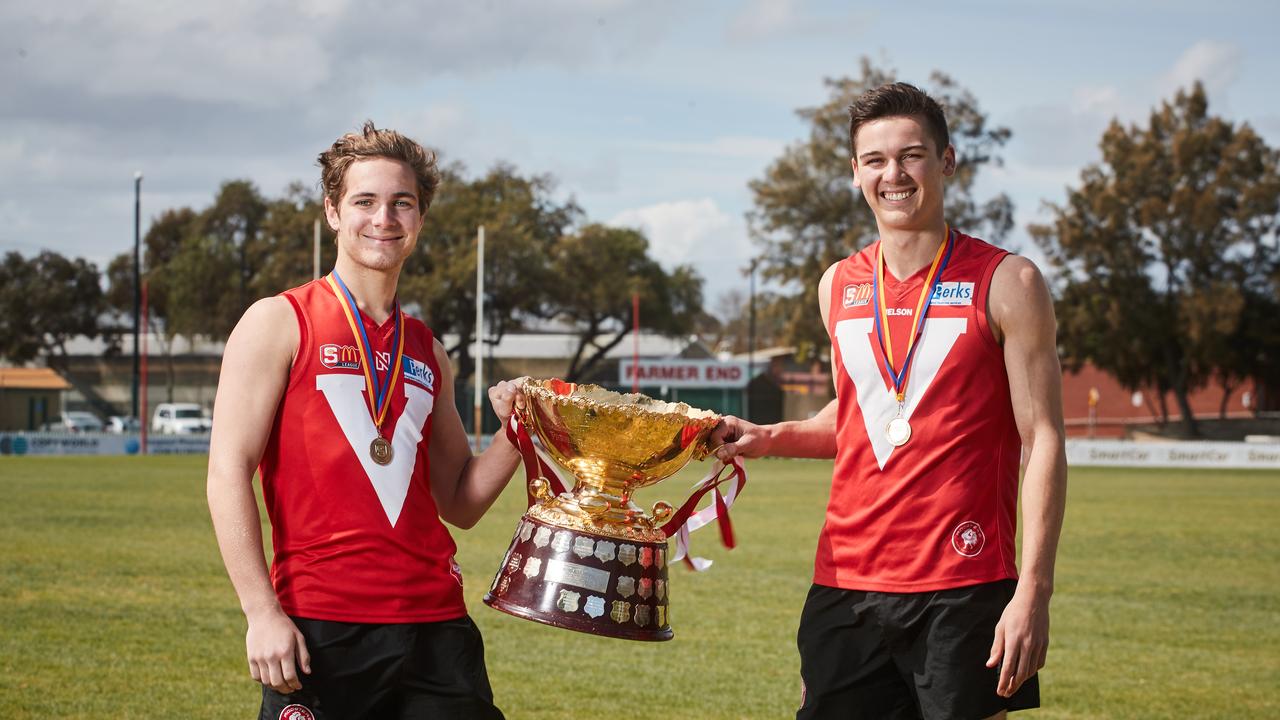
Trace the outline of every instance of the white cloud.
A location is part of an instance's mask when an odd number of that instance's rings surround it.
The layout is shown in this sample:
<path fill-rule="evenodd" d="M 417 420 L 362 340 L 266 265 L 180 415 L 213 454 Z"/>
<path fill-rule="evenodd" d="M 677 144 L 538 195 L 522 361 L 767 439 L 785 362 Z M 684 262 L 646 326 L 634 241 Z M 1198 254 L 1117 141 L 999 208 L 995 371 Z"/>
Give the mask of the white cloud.
<path fill-rule="evenodd" d="M 1223 95 L 1238 78 L 1242 54 L 1238 47 L 1229 43 L 1203 40 L 1194 44 L 1177 59 L 1173 66 L 1160 80 L 1159 86 L 1162 96 L 1170 96 L 1179 89 L 1187 89 L 1198 80 L 1203 83 L 1211 98 Z"/>
<path fill-rule="evenodd" d="M 623 211 L 608 221 L 609 225 L 642 229 L 650 243 L 650 254 L 669 269 L 680 264 L 692 264 L 704 278 L 704 301 L 710 304 L 725 291 L 746 284 L 741 270 L 749 263 L 752 252 L 743 220 L 729 215 L 710 198 L 673 201 Z"/>
<path fill-rule="evenodd" d="M 798 21 L 797 0 L 756 0 L 745 7 L 731 22 L 728 29 L 729 38 L 739 41 L 750 41 L 765 38 L 771 34 L 791 27 Z"/>
<path fill-rule="evenodd" d="M 754 44 L 798 37 L 809 38 L 839 36 L 846 40 L 871 23 L 871 19 L 866 11 L 855 12 L 847 10 L 841 13 L 820 16 L 803 7 L 809 3 L 799 0 L 755 0 L 741 9 L 728 23 L 725 35 L 730 42 L 738 45 Z"/>
<path fill-rule="evenodd" d="M 731 224 L 730 218 L 709 197 L 698 200 L 687 200 L 661 203 L 645 207 L 623 211 L 608 221 L 609 225 L 638 228 L 644 231 L 650 242 L 651 254 L 668 267 L 687 262 L 704 247 L 724 244 L 724 234 Z"/>

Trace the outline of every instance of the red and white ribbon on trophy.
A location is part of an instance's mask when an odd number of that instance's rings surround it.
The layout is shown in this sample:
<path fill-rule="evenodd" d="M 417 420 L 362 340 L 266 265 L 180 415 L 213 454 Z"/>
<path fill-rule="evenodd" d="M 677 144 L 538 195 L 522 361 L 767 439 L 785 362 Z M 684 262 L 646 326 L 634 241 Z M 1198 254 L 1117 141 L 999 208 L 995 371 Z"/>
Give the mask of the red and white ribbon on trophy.
<path fill-rule="evenodd" d="M 712 566 L 712 560 L 688 555 L 690 534 L 714 521 L 718 523 L 722 542 L 726 548 L 732 549 L 737 545 L 729 516 L 729 510 L 746 483 L 747 477 L 740 459 L 735 457 L 726 465 L 718 460 L 710 472 L 694 485 L 694 492 L 661 529 L 669 537 L 676 537 L 676 550 L 670 562 L 683 560 L 689 568 L 695 571 L 702 571 Z M 708 507 L 695 512 L 698 502 L 709 492 L 714 492 L 714 500 Z M 722 492 L 721 486 L 727 484 L 727 489 Z"/>
<path fill-rule="evenodd" d="M 711 471 L 694 485 L 692 494 L 660 529 L 668 538 L 675 537 L 676 550 L 670 561 L 674 563 L 683 560 L 689 568 L 695 571 L 704 571 L 712 565 L 712 561 L 701 557 L 690 556 L 688 552 L 691 533 L 715 521 L 719 526 L 722 542 L 726 548 L 734 549 L 736 542 L 728 512 L 748 480 L 740 459 L 735 457 L 727 464 L 717 461 Z M 517 413 L 512 413 L 505 427 L 506 437 L 520 451 L 525 469 L 528 507 L 532 507 L 536 500 L 532 488 L 533 481 L 540 478 L 546 481 L 553 497 L 566 492 L 566 486 L 542 447 L 533 438 L 519 420 Z M 713 502 L 702 510 L 696 510 L 697 505 L 708 492 L 713 492 Z M 727 484 L 723 492 L 720 487 Z"/>
<path fill-rule="evenodd" d="M 506 437 L 518 450 L 522 458 L 526 476 L 527 507 L 532 507 L 536 500 L 533 491 L 533 482 L 540 478 L 546 480 L 553 498 L 567 491 L 562 479 L 547 459 L 544 450 L 536 445 L 532 438 L 518 418 L 518 413 L 513 412 L 505 427 Z"/>

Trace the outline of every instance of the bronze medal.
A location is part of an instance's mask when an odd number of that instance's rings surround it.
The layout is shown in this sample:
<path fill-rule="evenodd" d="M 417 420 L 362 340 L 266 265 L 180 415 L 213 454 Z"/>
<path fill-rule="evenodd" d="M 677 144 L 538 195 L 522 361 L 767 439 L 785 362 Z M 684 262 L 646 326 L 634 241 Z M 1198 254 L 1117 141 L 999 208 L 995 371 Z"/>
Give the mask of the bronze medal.
<path fill-rule="evenodd" d="M 887 424 L 885 430 L 886 439 L 895 447 L 900 447 L 906 444 L 909 440 L 911 436 L 911 427 L 908 421 L 902 417 L 896 417 Z"/>
<path fill-rule="evenodd" d="M 371 442 L 370 449 L 370 455 L 374 462 L 384 466 L 391 463 L 394 455 L 392 444 L 382 436 L 378 436 Z"/>
<path fill-rule="evenodd" d="M 376 356 L 365 329 L 358 305 L 336 270 L 326 278 L 346 318 L 359 352 L 359 367 L 363 372 L 373 428 L 377 434 L 369 446 L 370 458 L 379 465 L 386 466 L 393 461 L 394 453 L 392 443 L 382 436 L 382 428 L 391 407 L 392 391 L 403 368 L 404 348 L 403 316 L 397 299 L 393 308 L 394 329 L 393 342 L 394 353 L 390 354 L 385 375 L 379 373 L 375 360 Z"/>

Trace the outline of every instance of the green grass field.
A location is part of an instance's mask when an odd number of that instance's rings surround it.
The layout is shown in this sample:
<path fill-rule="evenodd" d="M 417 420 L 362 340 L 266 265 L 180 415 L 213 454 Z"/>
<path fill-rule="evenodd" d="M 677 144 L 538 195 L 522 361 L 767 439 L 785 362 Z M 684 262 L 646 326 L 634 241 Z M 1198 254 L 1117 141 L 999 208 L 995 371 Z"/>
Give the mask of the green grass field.
<path fill-rule="evenodd" d="M 256 714 L 258 690 L 245 671 L 242 614 L 220 562 L 204 503 L 204 457 L 0 458 L 0 718 L 245 718 Z M 1049 664 L 1042 673 L 1043 710 L 1017 714 L 1027 718 L 1275 718 L 1280 709 L 1280 473 L 1079 470 L 1071 472 L 1070 498 L 1058 569 Z M 514 484 L 476 529 L 457 533 L 471 613 L 485 633 L 489 670 L 499 704 L 513 720 L 592 717 L 779 718 L 791 716 L 800 698 L 794 637 L 826 496 L 831 465 L 817 462 L 760 461 L 750 464 L 751 481 L 734 515 L 740 546 L 730 553 L 718 547 L 713 528 L 695 535 L 695 551 L 716 559 L 716 566 L 701 575 L 671 568 L 673 642 L 652 644 L 601 639 L 516 620 L 480 603 L 523 509 L 523 492 Z M 649 490 L 646 499 L 681 500 L 689 484 L 676 479 Z"/>

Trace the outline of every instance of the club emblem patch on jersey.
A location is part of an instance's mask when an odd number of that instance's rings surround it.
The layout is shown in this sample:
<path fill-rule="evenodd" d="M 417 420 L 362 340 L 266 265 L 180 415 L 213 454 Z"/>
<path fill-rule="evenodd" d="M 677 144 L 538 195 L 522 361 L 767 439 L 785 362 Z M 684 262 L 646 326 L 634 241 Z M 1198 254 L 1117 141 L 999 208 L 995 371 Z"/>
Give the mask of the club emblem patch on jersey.
<path fill-rule="evenodd" d="M 319 347 L 320 361 L 323 366 L 330 369 L 358 369 L 360 364 L 357 347 L 334 344 L 326 344 Z"/>
<path fill-rule="evenodd" d="M 952 545 L 956 552 L 966 557 L 975 557 L 981 552 L 985 544 L 985 536 L 979 524 L 973 521 L 965 521 L 956 527 L 951 536 Z"/>
<path fill-rule="evenodd" d="M 290 704 L 282 709 L 278 716 L 278 720 L 315 720 L 315 716 L 310 709 L 300 704 Z"/>
<path fill-rule="evenodd" d="M 870 303 L 872 292 L 872 287 L 871 283 L 864 283 L 860 284 L 849 284 L 844 287 L 843 298 L 843 306 L 846 308 L 860 306 L 864 306 Z"/>

